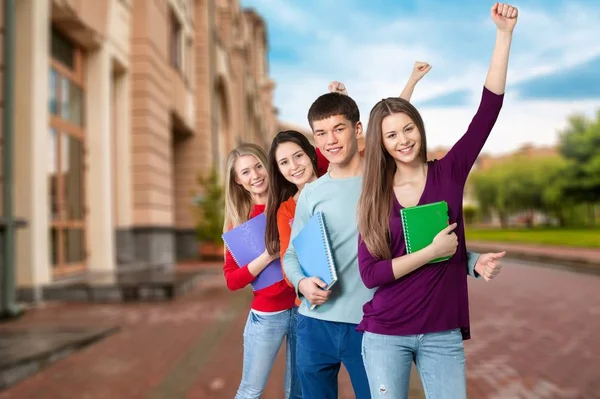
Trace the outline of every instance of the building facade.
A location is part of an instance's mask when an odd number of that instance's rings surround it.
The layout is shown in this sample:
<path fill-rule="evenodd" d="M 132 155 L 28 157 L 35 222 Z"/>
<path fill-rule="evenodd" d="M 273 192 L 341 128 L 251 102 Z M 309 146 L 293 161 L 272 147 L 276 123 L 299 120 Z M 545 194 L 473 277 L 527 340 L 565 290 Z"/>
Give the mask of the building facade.
<path fill-rule="evenodd" d="M 16 251 L 17 286 L 23 290 L 34 289 L 63 278 L 91 272 L 111 272 L 122 266 L 138 264 L 169 267 L 179 259 L 197 258 L 198 248 L 194 232 L 196 214 L 192 200 L 197 193 L 197 177 L 215 167 L 222 173 L 227 152 L 243 140 L 267 146 L 277 127 L 272 99 L 274 84 L 268 75 L 266 29 L 263 19 L 252 10 L 242 10 L 237 0 L 17 0 L 16 5 L 14 168 L 14 214 L 28 222 L 28 227 L 18 232 Z"/>

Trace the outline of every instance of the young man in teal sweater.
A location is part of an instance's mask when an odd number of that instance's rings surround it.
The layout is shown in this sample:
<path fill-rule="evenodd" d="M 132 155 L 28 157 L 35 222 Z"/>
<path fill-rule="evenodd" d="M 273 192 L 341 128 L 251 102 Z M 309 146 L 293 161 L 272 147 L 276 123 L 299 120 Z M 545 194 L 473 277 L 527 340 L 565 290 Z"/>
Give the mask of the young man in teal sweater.
<path fill-rule="evenodd" d="M 291 235 L 293 239 L 317 210 L 323 211 L 326 220 L 328 236 L 332 248 L 338 279 L 330 291 L 322 290 L 327 286 L 319 278 L 304 276 L 292 241 L 283 259 L 284 269 L 287 277 L 294 286 L 299 297 L 306 299 L 300 306 L 297 324 L 297 366 L 302 386 L 303 399 L 326 399 L 338 397 L 337 376 L 342 362 L 349 372 L 356 399 L 371 398 L 361 352 L 362 333 L 355 330 L 362 319 L 364 304 L 373 298 L 373 290 L 367 289 L 360 278 L 357 259 L 358 239 L 356 212 L 362 186 L 362 172 L 363 162 L 358 150 L 358 139 L 363 133 L 358 106 L 352 98 L 346 95 L 344 87 L 336 82 L 329 87 L 333 92 L 320 96 L 312 105 L 308 113 L 308 119 L 313 132 L 316 145 L 330 163 L 330 171 L 316 181 L 306 185 L 299 196 Z M 429 71 L 430 67 L 416 64 L 414 73 L 400 97 L 409 99 L 417 82 Z M 470 275 L 476 259 L 471 256 Z M 309 310 L 310 304 L 318 305 L 315 310 Z"/>

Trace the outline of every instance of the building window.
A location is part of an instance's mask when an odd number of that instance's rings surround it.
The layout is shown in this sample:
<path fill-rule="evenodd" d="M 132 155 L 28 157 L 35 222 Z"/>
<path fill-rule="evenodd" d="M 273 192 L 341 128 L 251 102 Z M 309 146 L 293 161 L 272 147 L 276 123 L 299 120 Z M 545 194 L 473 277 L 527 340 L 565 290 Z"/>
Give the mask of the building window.
<path fill-rule="evenodd" d="M 51 52 L 52 58 L 62 63 L 68 68 L 72 69 L 74 68 L 75 50 L 74 46 L 68 40 L 63 34 L 53 29 L 51 36 Z"/>
<path fill-rule="evenodd" d="M 49 192 L 48 202 L 50 219 L 50 251 L 49 256 L 54 276 L 76 272 L 85 269 L 87 254 L 86 255 L 85 190 L 85 155 L 86 141 L 84 113 L 84 105 L 85 91 L 83 67 L 84 63 L 84 55 L 82 51 L 57 31 L 52 30 L 52 55 L 49 68 L 50 79 L 49 102 L 50 123 L 49 130 L 48 164 Z"/>
<path fill-rule="evenodd" d="M 171 10 L 170 15 L 170 36 L 169 40 L 170 46 L 170 62 L 172 66 L 178 70 L 182 71 L 182 45 L 183 33 L 182 24 L 173 10 Z"/>

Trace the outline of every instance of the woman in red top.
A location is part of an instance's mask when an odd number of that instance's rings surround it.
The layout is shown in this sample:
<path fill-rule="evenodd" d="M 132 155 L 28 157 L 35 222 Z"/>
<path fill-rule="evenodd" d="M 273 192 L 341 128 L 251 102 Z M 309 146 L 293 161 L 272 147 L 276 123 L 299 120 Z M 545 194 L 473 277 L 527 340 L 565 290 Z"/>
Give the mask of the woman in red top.
<path fill-rule="evenodd" d="M 244 354 L 242 379 L 235 399 L 260 398 L 272 366 L 283 341 L 287 336 L 287 362 L 285 384 L 285 398 L 302 398 L 295 365 L 295 334 L 289 334 L 295 327 L 295 291 L 283 280 L 273 285 L 253 292 L 254 296 L 244 332 Z M 225 185 L 225 216 L 224 231 L 231 229 L 264 212 L 266 207 L 269 182 L 266 167 L 267 162 L 264 150 L 255 144 L 241 144 L 228 155 Z M 279 253 L 266 250 L 249 264 L 238 266 L 227 249 L 223 268 L 227 286 L 232 291 L 246 287 L 264 270 L 269 263 L 279 257 Z"/>

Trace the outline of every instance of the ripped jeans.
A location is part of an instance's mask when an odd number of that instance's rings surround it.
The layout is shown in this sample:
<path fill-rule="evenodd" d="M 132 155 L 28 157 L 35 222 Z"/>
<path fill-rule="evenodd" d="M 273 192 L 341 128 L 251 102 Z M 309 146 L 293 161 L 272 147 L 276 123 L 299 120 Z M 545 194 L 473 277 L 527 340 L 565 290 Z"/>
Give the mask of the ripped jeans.
<path fill-rule="evenodd" d="M 367 332 L 363 334 L 362 349 L 363 359 L 369 383 L 372 398 L 401 399 L 408 398 L 409 385 L 412 362 L 415 362 L 427 398 L 444 399 L 459 399 L 466 398 L 466 383 L 465 358 L 462 335 L 459 329 L 441 332 L 404 336 L 396 336 L 376 334 Z"/>
<path fill-rule="evenodd" d="M 285 338 L 286 341 L 286 368 L 284 386 L 284 393 L 281 397 L 288 399 L 302 399 L 301 387 L 296 366 L 296 329 L 297 307 L 271 315 L 263 315 L 250 311 L 244 331 L 244 351 L 242 380 L 238 389 L 235 399 L 257 399 L 261 397 L 276 356 L 280 349 Z"/>

